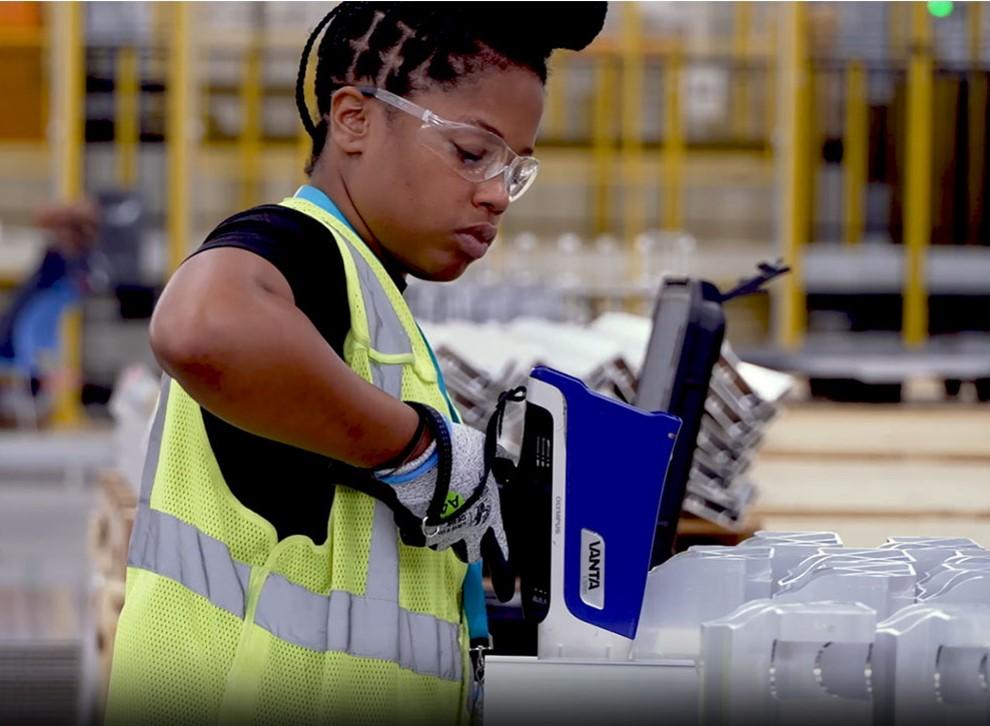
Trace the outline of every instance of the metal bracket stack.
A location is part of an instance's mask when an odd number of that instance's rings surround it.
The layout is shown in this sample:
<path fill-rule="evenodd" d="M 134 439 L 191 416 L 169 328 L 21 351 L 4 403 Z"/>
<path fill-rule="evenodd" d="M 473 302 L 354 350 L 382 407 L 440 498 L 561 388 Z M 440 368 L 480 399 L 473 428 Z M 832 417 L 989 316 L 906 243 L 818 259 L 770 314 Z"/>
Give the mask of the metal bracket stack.
<path fill-rule="evenodd" d="M 586 327 L 525 318 L 505 324 L 476 325 L 468 323 L 424 324 L 424 329 L 433 344 L 451 397 L 468 425 L 483 429 L 501 391 L 525 384 L 531 368 L 542 363 L 581 378 L 593 390 L 627 402 L 634 401 L 650 330 L 647 318 L 610 312 Z M 713 372 L 684 499 L 683 510 L 732 530 L 741 528 L 748 508 L 756 498 L 757 488 L 747 474 L 768 425 L 776 416 L 781 400 L 791 388 L 792 377 L 745 363 L 738 358 L 728 344 L 723 344 L 720 358 Z M 522 410 L 511 406 L 506 412 L 501 443 L 513 454 L 518 453 L 522 432 Z"/>
<path fill-rule="evenodd" d="M 434 346 L 450 396 L 458 408 L 464 423 L 483 430 L 501 392 L 527 383 L 530 371 L 537 365 L 552 366 L 582 379 L 590 389 L 623 401 L 631 400 L 637 385 L 637 371 L 626 359 L 619 344 L 598 332 L 583 327 L 533 319 L 519 319 L 506 325 L 490 324 L 482 326 L 456 323 L 423 325 L 424 330 Z M 518 454 L 522 438 L 523 411 L 521 407 L 508 407 L 505 413 L 501 443 L 511 453 Z"/>
<path fill-rule="evenodd" d="M 740 526 L 747 508 L 755 499 L 756 487 L 747 474 L 768 425 L 776 416 L 781 399 L 789 389 L 791 380 L 788 376 L 745 364 L 734 353 L 728 344 L 723 344 L 720 358 L 714 367 L 689 477 L 683 506 L 686 511 L 731 529 Z"/>

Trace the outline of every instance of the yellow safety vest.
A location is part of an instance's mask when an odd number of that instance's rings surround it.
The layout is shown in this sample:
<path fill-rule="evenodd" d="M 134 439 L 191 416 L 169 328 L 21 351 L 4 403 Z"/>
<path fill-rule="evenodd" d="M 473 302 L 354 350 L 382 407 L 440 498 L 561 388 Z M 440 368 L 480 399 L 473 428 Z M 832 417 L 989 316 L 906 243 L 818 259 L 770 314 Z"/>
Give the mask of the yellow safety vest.
<path fill-rule="evenodd" d="M 345 486 L 337 486 L 325 543 L 318 546 L 305 534 L 279 540 L 271 523 L 239 503 L 226 485 L 208 441 L 199 406 L 174 380 L 165 377 L 154 422 L 128 561 L 126 597 L 116 636 L 106 716 L 108 723 L 208 723 L 447 724 L 465 721 L 468 677 L 467 634 L 462 613 L 462 585 L 467 567 L 451 553 L 404 546 L 398 536 L 391 512 L 383 503 Z M 351 327 L 345 341 L 345 361 L 358 375 L 397 398 L 422 402 L 444 412 L 448 409 L 427 347 L 399 290 L 373 253 L 351 229 L 318 206 L 298 197 L 281 203 L 317 219 L 330 229 L 340 249 L 347 282 Z"/>

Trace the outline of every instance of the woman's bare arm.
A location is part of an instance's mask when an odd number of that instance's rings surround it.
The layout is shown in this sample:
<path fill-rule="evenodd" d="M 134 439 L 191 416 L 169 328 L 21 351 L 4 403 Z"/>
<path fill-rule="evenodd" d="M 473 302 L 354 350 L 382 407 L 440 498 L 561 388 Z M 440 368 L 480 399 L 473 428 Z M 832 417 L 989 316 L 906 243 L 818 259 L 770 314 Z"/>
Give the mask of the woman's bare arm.
<path fill-rule="evenodd" d="M 348 367 L 294 303 L 291 287 L 273 264 L 248 251 L 235 248 L 217 248 L 200 253 L 185 262 L 169 282 L 155 310 L 150 327 L 151 347 L 161 366 L 200 404 L 221 418 L 249 432 L 331 457 L 359 467 L 375 467 L 396 456 L 408 443 L 419 425 L 416 411 L 363 380 Z"/>

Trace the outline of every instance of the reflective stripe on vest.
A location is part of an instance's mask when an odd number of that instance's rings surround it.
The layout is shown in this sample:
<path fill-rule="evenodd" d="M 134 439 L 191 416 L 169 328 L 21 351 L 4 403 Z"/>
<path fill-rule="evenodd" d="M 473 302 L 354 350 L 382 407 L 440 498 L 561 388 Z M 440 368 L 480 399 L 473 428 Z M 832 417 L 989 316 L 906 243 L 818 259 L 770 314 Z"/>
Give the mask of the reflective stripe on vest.
<path fill-rule="evenodd" d="M 129 550 L 128 565 L 150 571 L 178 582 L 187 588 L 206 598 L 214 605 L 242 619 L 245 615 L 246 596 L 251 567 L 232 558 L 225 544 L 167 513 L 144 507 L 140 514 L 141 527 L 136 527 Z"/>
<path fill-rule="evenodd" d="M 401 398 L 402 367 L 398 365 L 382 365 L 374 357 L 375 352 L 393 356 L 413 354 L 411 344 L 393 306 L 387 296 L 378 277 L 362 257 L 347 240 L 342 239 L 350 250 L 360 284 L 370 342 L 372 349 L 369 354 L 374 385 L 397 398 Z"/>
<path fill-rule="evenodd" d="M 404 610 L 394 601 L 336 591 L 322 595 L 292 583 L 280 575 L 272 574 L 266 579 L 255 614 L 255 624 L 281 639 L 309 650 L 343 652 L 354 656 L 387 660 L 417 673 L 455 681 L 461 680 L 459 626 L 427 615 Z M 214 605 L 240 618 L 244 618 L 250 566 L 233 559 L 223 543 L 167 513 L 147 508 L 141 512 L 142 526 L 132 545 L 128 564 L 176 581 L 207 599 Z"/>

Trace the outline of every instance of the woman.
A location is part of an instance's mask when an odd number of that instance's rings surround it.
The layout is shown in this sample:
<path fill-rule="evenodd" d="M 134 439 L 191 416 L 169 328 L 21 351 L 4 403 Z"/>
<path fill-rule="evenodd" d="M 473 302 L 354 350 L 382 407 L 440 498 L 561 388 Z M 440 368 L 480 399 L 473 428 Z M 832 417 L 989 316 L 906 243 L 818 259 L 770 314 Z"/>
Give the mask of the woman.
<path fill-rule="evenodd" d="M 238 214 L 221 224 L 171 278 L 151 322 L 151 344 L 165 372 L 129 555 L 127 597 L 117 633 L 107 719 L 122 721 L 204 722 L 451 723 L 465 719 L 470 688 L 468 619 L 482 620 L 484 612 L 464 613 L 484 553 L 503 592 L 512 584 L 496 482 L 491 474 L 494 438 L 459 424 L 432 353 L 401 297 L 407 275 L 436 281 L 453 280 L 489 249 L 508 204 L 527 189 L 538 169 L 532 151 L 541 117 L 548 56 L 557 47 L 581 49 L 595 37 L 604 21 L 605 3 L 343 3 L 322 19 L 303 49 L 296 100 L 313 143 L 309 183 L 285 201 Z M 317 121 L 311 119 L 304 93 L 308 55 L 324 27 L 315 74 Z"/>

